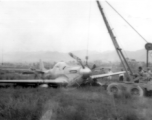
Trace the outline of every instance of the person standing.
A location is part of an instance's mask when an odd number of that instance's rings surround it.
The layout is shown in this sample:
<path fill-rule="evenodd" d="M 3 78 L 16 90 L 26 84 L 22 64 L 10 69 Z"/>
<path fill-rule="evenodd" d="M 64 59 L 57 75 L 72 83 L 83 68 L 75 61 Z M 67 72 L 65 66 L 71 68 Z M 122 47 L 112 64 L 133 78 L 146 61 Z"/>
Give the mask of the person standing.
<path fill-rule="evenodd" d="M 138 71 L 138 75 L 142 77 L 144 74 L 144 72 L 141 66 L 140 68 L 139 66 Z"/>
<path fill-rule="evenodd" d="M 108 73 L 107 71 L 108 74 L 113 73 L 111 69 L 108 69 Z M 112 78 L 112 76 L 108 76 L 107 79 L 111 80 Z"/>

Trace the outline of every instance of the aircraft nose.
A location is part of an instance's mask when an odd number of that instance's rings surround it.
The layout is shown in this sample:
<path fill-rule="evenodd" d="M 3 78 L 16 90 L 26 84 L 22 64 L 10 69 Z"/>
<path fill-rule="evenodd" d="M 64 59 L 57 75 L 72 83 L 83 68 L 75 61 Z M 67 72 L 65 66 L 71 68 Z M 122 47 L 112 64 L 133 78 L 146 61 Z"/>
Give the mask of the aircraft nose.
<path fill-rule="evenodd" d="M 81 69 L 80 72 L 83 76 L 83 79 L 87 79 L 90 75 L 91 74 L 91 70 L 88 68 L 83 68 L 85 69 Z"/>
<path fill-rule="evenodd" d="M 90 74 L 91 72 L 92 71 L 88 68 L 83 68 L 85 69 L 81 69 L 80 72 L 81 74 L 86 75 Z"/>

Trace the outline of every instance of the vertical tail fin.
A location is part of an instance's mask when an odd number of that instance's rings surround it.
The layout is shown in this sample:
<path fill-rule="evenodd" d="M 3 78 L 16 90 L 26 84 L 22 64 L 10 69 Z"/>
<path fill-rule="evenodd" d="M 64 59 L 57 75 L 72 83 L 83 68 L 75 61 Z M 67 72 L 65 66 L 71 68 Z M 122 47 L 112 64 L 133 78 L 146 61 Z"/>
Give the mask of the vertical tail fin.
<path fill-rule="evenodd" d="M 42 63 L 41 58 L 40 60 L 39 67 L 40 71 L 44 72 L 45 70 L 43 62 Z"/>

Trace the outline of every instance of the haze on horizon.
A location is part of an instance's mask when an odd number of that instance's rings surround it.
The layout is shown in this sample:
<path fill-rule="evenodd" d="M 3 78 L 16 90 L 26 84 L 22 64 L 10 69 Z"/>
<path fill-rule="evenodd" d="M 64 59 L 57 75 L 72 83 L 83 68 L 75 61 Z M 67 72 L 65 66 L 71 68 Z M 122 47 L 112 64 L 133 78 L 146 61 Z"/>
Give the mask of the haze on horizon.
<path fill-rule="evenodd" d="M 114 48 L 100 13 L 95 0 L 88 1 L 84 0 L 63 1 L 57 0 L 59 1 L 51 0 L 52 1 L 34 0 L 16 1 L 2 0 L 0 3 L 0 47 L 1 47 L 0 51 L 6 52 L 23 51 L 54 51 L 65 52 L 88 49 L 90 51 L 96 51 L 100 52 L 110 50 L 114 50 Z M 151 28 L 152 24 L 152 13 L 151 15 L 152 7 L 152 1 L 148 0 L 120 0 L 114 1 L 109 1 L 120 13 L 123 16 L 148 40 L 146 41 L 152 42 Z M 104 1 L 100 1 L 104 9 L 104 11 L 112 28 L 113 28 L 114 33 L 117 38 L 118 42 L 123 49 L 132 51 L 136 50 L 143 49 L 146 42 L 141 39 Z"/>

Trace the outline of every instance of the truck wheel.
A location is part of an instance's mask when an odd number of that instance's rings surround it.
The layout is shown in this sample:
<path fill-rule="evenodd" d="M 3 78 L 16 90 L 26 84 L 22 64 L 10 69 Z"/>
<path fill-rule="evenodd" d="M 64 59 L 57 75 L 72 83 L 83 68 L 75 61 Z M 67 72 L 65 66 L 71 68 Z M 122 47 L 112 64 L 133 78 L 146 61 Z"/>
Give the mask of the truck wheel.
<path fill-rule="evenodd" d="M 108 85 L 107 90 L 109 95 L 120 95 L 122 91 L 121 90 L 119 86 L 119 84 L 115 83 L 111 83 L 113 84 Z"/>
<path fill-rule="evenodd" d="M 134 86 L 129 89 L 129 94 L 130 92 L 131 96 L 138 97 L 143 97 L 144 93 L 142 88 L 139 86 Z"/>

